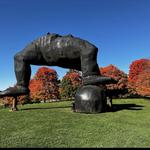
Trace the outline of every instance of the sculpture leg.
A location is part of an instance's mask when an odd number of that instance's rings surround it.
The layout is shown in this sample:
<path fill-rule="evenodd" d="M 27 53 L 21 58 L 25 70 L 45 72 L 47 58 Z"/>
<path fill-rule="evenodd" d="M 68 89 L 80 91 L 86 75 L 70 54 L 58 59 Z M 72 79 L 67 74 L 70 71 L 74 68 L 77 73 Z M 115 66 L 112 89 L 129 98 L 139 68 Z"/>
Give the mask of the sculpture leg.
<path fill-rule="evenodd" d="M 118 83 L 115 80 L 109 77 L 105 77 L 101 76 L 101 75 L 97 62 L 97 55 L 98 49 L 95 47 L 90 46 L 85 50 L 84 48 L 81 52 L 81 68 L 83 75 L 83 84 L 86 85 L 92 85 L 107 84 Z"/>
<path fill-rule="evenodd" d="M 106 107 L 107 111 L 111 111 L 112 109 L 112 96 L 108 96 L 107 99 L 107 109 Z"/>
<path fill-rule="evenodd" d="M 17 81 L 17 86 L 24 86 L 22 87 L 28 88 L 31 74 L 31 66 L 29 65 L 44 65 L 44 61 L 42 56 L 40 52 L 40 51 L 37 50 L 35 45 L 34 44 L 30 44 L 32 45 L 27 46 L 24 50 L 16 54 L 14 58 L 15 68 L 15 73 Z"/>
<path fill-rule="evenodd" d="M 1 92 L 0 93 L 0 97 L 8 96 L 12 96 L 14 97 L 16 96 L 29 94 L 29 87 L 28 89 L 31 73 L 31 68 L 30 66 L 31 64 L 36 65 L 44 65 L 44 61 L 41 54 L 36 48 L 34 44 L 30 44 L 22 51 L 16 54 L 14 58 L 15 73 L 17 82 L 17 85 L 14 87 L 9 88 Z"/>
<path fill-rule="evenodd" d="M 17 104 L 18 100 L 17 102 L 17 96 L 14 96 L 13 102 L 12 106 L 11 111 L 18 111 Z"/>
<path fill-rule="evenodd" d="M 86 50 L 82 50 L 81 55 L 81 68 L 83 75 L 83 85 L 77 92 L 75 96 L 75 106 L 74 111 L 78 112 L 95 113 L 100 112 L 104 112 L 106 107 L 106 93 L 104 88 L 103 87 L 95 86 L 98 85 L 108 83 L 112 83 L 113 79 L 112 78 L 104 77 L 101 76 L 98 65 L 97 64 L 97 48 L 91 48 L 89 45 Z"/>
<path fill-rule="evenodd" d="M 81 67 L 83 75 L 83 77 L 89 76 L 92 75 L 100 75 L 100 73 L 97 62 L 97 55 L 98 49 L 94 47 L 90 48 L 88 48 L 84 50 L 81 51 Z"/>
<path fill-rule="evenodd" d="M 31 69 L 30 64 L 25 61 L 24 62 L 24 58 L 20 52 L 19 54 L 15 55 L 14 62 L 15 66 L 14 70 L 15 68 L 15 72 L 17 83 L 18 86 L 22 86 L 27 88 L 29 84 L 31 73 Z"/>

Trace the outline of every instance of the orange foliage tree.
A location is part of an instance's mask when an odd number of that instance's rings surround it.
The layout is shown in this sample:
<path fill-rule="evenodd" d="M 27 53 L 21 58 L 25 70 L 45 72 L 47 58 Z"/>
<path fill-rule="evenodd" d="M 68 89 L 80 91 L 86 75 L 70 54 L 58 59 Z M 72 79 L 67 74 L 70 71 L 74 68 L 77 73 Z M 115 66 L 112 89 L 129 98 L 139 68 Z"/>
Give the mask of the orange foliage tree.
<path fill-rule="evenodd" d="M 39 68 L 35 75 L 31 80 L 29 85 L 30 91 L 30 95 L 31 99 L 36 100 L 45 100 L 43 101 L 50 99 L 57 99 L 59 98 L 59 94 L 58 79 L 57 72 L 54 70 L 46 67 L 42 67 L 40 68 Z"/>
<path fill-rule="evenodd" d="M 150 60 L 148 59 L 138 59 L 140 60 L 136 60 L 131 63 L 129 73 L 128 82 L 128 86 L 130 94 L 144 96 L 150 96 Z"/>
<path fill-rule="evenodd" d="M 17 104 L 21 105 L 20 104 L 22 105 L 27 103 L 31 103 L 29 95 L 25 95 L 23 96 L 18 96 L 17 99 Z M 12 97 L 5 97 L 1 99 L 3 104 L 6 106 L 11 107 L 12 107 L 13 102 L 14 98 Z"/>
<path fill-rule="evenodd" d="M 124 95 L 126 90 L 127 92 L 127 85 L 128 79 L 127 74 L 122 71 L 113 65 L 111 63 L 111 65 L 101 68 L 100 67 L 100 71 L 102 75 L 103 76 L 110 77 L 118 81 L 118 83 L 116 84 L 110 84 L 106 85 L 107 89 L 110 91 L 115 91 L 114 93 L 117 95 L 122 93 L 123 94 L 124 92 Z"/>
<path fill-rule="evenodd" d="M 61 97 L 64 98 L 70 98 L 74 97 L 77 90 L 80 86 L 82 82 L 82 80 L 80 72 L 76 70 L 70 69 L 63 78 L 61 82 L 60 91 L 59 89 Z"/>
<path fill-rule="evenodd" d="M 139 95 L 144 96 L 150 96 L 150 68 L 148 68 L 148 69 L 143 71 L 143 72 L 139 74 L 136 84 L 136 90 Z"/>
<path fill-rule="evenodd" d="M 44 67 L 40 67 L 37 72 L 33 78 L 30 81 L 29 87 L 30 91 L 30 95 L 20 96 L 17 97 L 18 103 L 19 104 L 23 104 L 27 103 L 38 102 L 42 100 L 54 99 L 58 99 L 59 98 L 59 94 L 58 79 L 57 72 L 55 70 L 48 68 Z M 13 98 L 14 97 L 4 97 L 2 100 L 4 105 L 11 107 L 12 106 Z"/>

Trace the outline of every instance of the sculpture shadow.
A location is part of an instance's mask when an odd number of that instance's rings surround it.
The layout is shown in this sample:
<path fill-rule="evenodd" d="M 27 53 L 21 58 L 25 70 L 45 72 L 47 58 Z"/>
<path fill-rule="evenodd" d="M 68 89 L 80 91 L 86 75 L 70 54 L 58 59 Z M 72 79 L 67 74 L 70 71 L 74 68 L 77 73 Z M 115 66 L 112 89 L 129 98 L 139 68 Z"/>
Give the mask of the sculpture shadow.
<path fill-rule="evenodd" d="M 131 104 L 113 104 L 111 110 L 108 112 L 115 112 L 123 110 L 136 110 L 134 111 L 142 110 L 142 107 L 145 107 L 141 105 Z M 43 107 L 45 108 L 41 107 L 29 108 L 21 108 L 18 110 L 22 111 L 26 110 L 24 111 L 33 110 L 42 110 L 51 109 L 55 109 L 70 108 L 72 110 L 73 110 L 73 106 L 69 105 L 65 105 L 67 106 L 55 106 Z"/>
<path fill-rule="evenodd" d="M 41 107 L 29 108 L 23 108 L 19 109 L 20 111 L 29 110 L 40 110 L 53 109 L 58 109 L 67 108 L 71 108 L 71 106 L 59 106 L 57 107 L 44 107 L 46 108 Z"/>
<path fill-rule="evenodd" d="M 138 110 L 142 110 L 142 107 L 145 107 L 141 105 L 131 104 L 113 104 L 112 106 L 112 110 L 110 111 L 114 112 L 124 110 L 136 110 L 137 111 Z"/>

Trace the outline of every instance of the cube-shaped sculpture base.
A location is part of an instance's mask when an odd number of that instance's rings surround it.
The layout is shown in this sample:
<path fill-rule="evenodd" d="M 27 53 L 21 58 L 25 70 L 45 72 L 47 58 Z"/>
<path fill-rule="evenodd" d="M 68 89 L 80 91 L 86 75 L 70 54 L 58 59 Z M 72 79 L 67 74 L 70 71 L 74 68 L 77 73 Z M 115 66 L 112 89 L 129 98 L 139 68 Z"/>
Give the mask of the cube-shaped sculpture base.
<path fill-rule="evenodd" d="M 105 90 L 101 87 L 100 87 L 93 85 L 85 85 L 87 86 L 83 86 L 76 92 L 75 99 L 75 112 L 93 113 L 97 113 L 102 112 L 105 110 L 106 104 L 106 97 Z"/>

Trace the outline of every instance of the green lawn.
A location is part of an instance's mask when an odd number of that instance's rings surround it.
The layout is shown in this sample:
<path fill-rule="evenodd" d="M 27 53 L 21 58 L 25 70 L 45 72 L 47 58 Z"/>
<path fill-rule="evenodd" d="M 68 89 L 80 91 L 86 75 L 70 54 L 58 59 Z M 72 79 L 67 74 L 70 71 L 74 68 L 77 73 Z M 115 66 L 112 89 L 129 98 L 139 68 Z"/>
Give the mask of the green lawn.
<path fill-rule="evenodd" d="M 50 147 L 48 148 L 57 147 L 68 147 L 66 148 L 74 147 L 78 148 L 83 147 L 144 147 L 150 147 L 150 100 L 138 99 L 121 99 L 119 100 L 113 100 L 113 105 L 114 107 L 113 112 L 110 112 L 94 114 L 74 113 L 71 109 L 71 101 L 56 102 L 50 103 L 30 104 L 22 106 L 19 106 L 20 111 L 14 112 L 9 112 L 9 109 L 0 109 L 0 148 L 7 148 L 9 147 L 14 148 L 19 147 L 23 148 L 32 147 Z"/>

